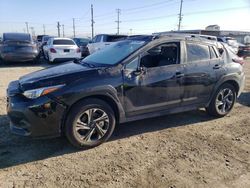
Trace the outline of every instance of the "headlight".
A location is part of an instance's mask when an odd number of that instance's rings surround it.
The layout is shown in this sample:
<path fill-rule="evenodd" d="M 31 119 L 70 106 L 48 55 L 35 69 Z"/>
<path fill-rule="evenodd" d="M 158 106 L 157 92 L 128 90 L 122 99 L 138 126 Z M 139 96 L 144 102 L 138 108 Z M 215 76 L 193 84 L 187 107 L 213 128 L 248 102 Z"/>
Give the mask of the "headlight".
<path fill-rule="evenodd" d="M 55 85 L 57 86 L 46 87 L 30 90 L 28 90 L 26 91 L 22 94 L 26 97 L 30 99 L 34 99 L 47 94 L 57 90 L 64 86 L 65 85 Z"/>

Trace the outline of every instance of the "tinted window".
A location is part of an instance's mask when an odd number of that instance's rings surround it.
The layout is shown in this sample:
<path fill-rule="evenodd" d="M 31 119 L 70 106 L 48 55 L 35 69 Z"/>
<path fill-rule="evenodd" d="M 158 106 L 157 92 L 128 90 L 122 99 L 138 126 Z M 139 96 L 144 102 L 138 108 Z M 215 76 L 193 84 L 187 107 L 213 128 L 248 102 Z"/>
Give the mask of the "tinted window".
<path fill-rule="evenodd" d="M 31 41 L 31 36 L 28 34 L 20 34 L 8 33 L 10 34 L 6 33 L 2 36 L 4 37 L 4 41 Z"/>
<path fill-rule="evenodd" d="M 213 59 L 217 58 L 217 56 L 215 52 L 213 47 L 210 47 L 210 53 L 211 59 Z"/>
<path fill-rule="evenodd" d="M 220 42 L 222 42 L 224 41 L 220 38 L 218 38 L 216 39 Z"/>
<path fill-rule="evenodd" d="M 124 36 L 122 36 L 116 35 L 118 36 L 114 35 L 113 36 L 111 35 L 107 35 L 105 38 L 105 42 L 115 42 L 126 39 L 128 37 Z"/>
<path fill-rule="evenodd" d="M 96 36 L 95 42 L 101 42 L 102 35 L 101 37 L 101 35 L 97 35 L 99 36 Z"/>
<path fill-rule="evenodd" d="M 45 42 L 49 40 L 49 39 L 53 37 L 49 36 L 44 36 L 42 39 L 43 42 Z"/>
<path fill-rule="evenodd" d="M 204 45 L 198 44 L 187 43 L 187 58 L 188 62 L 191 62 L 203 60 L 209 60 L 210 58 L 210 54 L 208 46 Z"/>
<path fill-rule="evenodd" d="M 53 44 L 56 45 L 75 45 L 75 43 L 71 40 L 59 39 L 57 39 L 53 41 Z"/>
<path fill-rule="evenodd" d="M 77 38 L 73 39 L 78 46 L 86 46 L 89 42 L 90 40 L 89 39 L 81 38 Z"/>
<path fill-rule="evenodd" d="M 179 47 L 179 43 L 166 43 L 161 45 L 160 45 L 153 48 L 149 50 L 147 54 L 141 58 L 141 66 L 148 67 L 146 68 L 165 66 L 175 64 L 179 63 L 178 62 Z"/>
<path fill-rule="evenodd" d="M 38 35 L 37 37 L 37 41 L 40 42 L 41 42 L 43 36 L 42 35 Z"/>

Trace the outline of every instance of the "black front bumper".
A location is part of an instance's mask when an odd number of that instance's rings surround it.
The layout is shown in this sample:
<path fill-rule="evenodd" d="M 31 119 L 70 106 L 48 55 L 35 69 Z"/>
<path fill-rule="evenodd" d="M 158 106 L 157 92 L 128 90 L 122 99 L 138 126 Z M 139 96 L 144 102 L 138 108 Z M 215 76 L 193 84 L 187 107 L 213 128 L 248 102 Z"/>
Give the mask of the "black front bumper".
<path fill-rule="evenodd" d="M 64 116 L 65 107 L 49 97 L 45 96 L 37 98 L 33 100 L 25 98 L 22 94 L 18 93 L 13 93 L 19 91 L 12 86 L 16 83 L 11 82 L 8 89 L 7 104 L 7 113 L 10 120 L 10 129 L 12 133 L 24 136 L 39 137 L 53 137 L 60 136 L 61 134 L 62 117 Z"/>

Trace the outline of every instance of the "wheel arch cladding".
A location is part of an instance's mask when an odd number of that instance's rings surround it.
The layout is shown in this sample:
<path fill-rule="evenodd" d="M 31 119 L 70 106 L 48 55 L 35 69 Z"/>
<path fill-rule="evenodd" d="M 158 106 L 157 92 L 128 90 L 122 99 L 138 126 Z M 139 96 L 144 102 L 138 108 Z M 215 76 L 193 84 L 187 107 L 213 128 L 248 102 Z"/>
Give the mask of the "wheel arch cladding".
<path fill-rule="evenodd" d="M 115 101 L 112 97 L 105 95 L 90 95 L 92 96 L 87 96 L 80 99 L 74 102 L 65 112 L 61 122 L 61 132 L 64 134 L 63 132 L 65 125 L 67 117 L 67 116 L 73 107 L 78 103 L 82 101 L 84 101 L 90 99 L 97 99 L 101 100 L 105 102 L 113 109 L 115 117 L 116 122 L 119 122 L 120 118 L 120 112 L 118 106 Z"/>
<path fill-rule="evenodd" d="M 232 80 L 228 80 L 226 81 L 221 85 L 225 84 L 229 84 L 232 85 L 235 89 L 236 93 L 236 97 L 238 93 L 240 88 L 238 83 L 236 82 L 238 81 Z"/>

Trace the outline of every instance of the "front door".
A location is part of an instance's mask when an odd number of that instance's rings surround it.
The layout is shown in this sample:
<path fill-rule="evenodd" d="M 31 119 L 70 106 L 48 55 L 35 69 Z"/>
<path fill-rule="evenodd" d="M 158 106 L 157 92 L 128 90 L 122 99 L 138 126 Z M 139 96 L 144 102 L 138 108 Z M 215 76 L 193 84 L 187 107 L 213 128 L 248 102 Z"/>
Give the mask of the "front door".
<path fill-rule="evenodd" d="M 183 93 L 182 81 L 184 68 L 180 63 L 180 43 L 164 43 L 153 48 L 148 51 L 140 60 L 136 59 L 126 66 L 124 73 L 124 99 L 126 114 L 130 116 L 163 110 L 171 108 L 179 107 Z M 139 69 L 137 65 L 137 64 L 139 64 Z"/>

